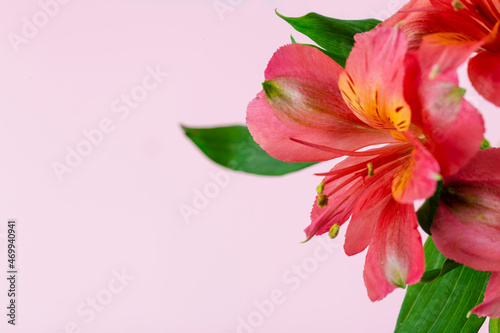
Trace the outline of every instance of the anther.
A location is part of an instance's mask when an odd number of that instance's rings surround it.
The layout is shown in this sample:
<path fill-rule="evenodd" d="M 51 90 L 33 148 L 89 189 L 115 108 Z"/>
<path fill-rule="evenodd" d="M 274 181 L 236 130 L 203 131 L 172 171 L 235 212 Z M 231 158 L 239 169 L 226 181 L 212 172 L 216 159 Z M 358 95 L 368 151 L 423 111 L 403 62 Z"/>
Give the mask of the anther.
<path fill-rule="evenodd" d="M 321 195 L 317 197 L 317 204 L 319 208 L 322 208 L 328 205 L 328 197 L 325 195 Z"/>
<path fill-rule="evenodd" d="M 317 190 L 318 195 L 321 195 L 323 192 L 325 185 L 326 184 L 322 182 L 321 184 L 317 186 L 316 190 Z"/>
<path fill-rule="evenodd" d="M 339 224 L 335 224 L 330 228 L 329 233 L 329 237 L 332 239 L 336 238 L 339 232 L 340 226 Z"/>
<path fill-rule="evenodd" d="M 373 162 L 372 164 L 371 162 L 367 164 L 368 171 L 367 176 L 371 177 L 372 176 L 374 175 Z"/>
<path fill-rule="evenodd" d="M 458 11 L 465 8 L 465 6 L 461 1 L 457 0 L 453 0 L 452 3 L 452 5 L 455 11 Z"/>

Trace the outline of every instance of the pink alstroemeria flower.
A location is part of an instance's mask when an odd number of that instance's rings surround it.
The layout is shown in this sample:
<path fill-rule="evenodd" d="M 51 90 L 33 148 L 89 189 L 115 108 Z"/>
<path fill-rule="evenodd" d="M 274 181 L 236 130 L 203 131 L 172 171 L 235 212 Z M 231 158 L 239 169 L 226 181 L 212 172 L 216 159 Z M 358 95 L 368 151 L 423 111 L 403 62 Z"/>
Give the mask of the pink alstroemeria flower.
<path fill-rule="evenodd" d="M 479 270 L 492 272 L 485 294 L 484 301 L 471 311 L 479 316 L 500 317 L 500 175 L 497 170 L 500 163 L 500 148 L 491 148 L 484 151 L 480 151 L 467 165 L 456 174 L 444 179 L 440 202 L 431 229 L 432 237 L 438 249 L 447 257 L 472 268 Z"/>
<path fill-rule="evenodd" d="M 289 162 L 327 161 L 342 156 L 348 157 L 324 175 L 311 215 L 312 223 L 305 231 L 308 238 L 328 232 L 335 237 L 339 227 L 352 216 L 346 235 L 345 250 L 348 255 L 354 255 L 369 247 L 364 270 L 364 278 L 370 300 L 380 300 L 397 287 L 418 282 L 424 270 L 423 251 L 413 201 L 431 196 L 435 190 L 439 174 L 446 176 L 457 172 L 478 151 L 484 130 L 482 118 L 472 106 L 462 99 L 463 91 L 456 86 L 457 80 L 448 70 L 446 76 L 439 75 L 429 79 L 429 70 L 420 66 L 417 54 L 407 54 L 407 40 L 399 29 L 381 28 L 359 35 L 344 69 L 320 51 L 309 46 L 294 44 L 280 48 L 273 56 L 266 69 L 262 92 L 249 104 L 247 112 L 247 125 L 256 142 L 273 157 Z"/>
<path fill-rule="evenodd" d="M 399 25 L 410 39 L 410 49 L 417 49 L 421 42 L 426 45 L 429 52 L 442 52 L 444 61 L 454 61 L 460 63 L 465 62 L 473 52 L 478 52 L 469 62 L 468 67 L 469 78 L 476 90 L 485 98 L 500 107 L 500 94 L 497 93 L 500 88 L 500 37 L 498 33 L 500 22 L 500 4 L 498 0 L 412 0 L 393 16 L 383 23 L 384 26 L 392 26 Z"/>

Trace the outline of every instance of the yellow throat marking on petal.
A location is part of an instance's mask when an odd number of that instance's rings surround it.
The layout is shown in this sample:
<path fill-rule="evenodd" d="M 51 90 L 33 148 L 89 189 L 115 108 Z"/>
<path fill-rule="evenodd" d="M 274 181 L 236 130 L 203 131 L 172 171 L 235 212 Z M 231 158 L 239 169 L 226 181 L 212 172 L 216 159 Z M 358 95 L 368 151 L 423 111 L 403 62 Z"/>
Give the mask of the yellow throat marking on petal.
<path fill-rule="evenodd" d="M 403 196 L 404 191 L 406 187 L 412 176 L 412 172 L 415 165 L 413 158 L 409 158 L 400 168 L 399 170 L 393 178 L 392 189 L 393 196 L 396 201 Z"/>
<path fill-rule="evenodd" d="M 353 80 L 345 70 L 340 76 L 339 81 L 339 86 L 343 99 L 357 117 L 371 127 L 382 130 L 404 132 L 408 131 L 411 124 L 411 109 L 402 96 L 385 96 L 385 94 L 381 94 L 378 87 L 374 89 L 368 89 L 372 92 L 362 91 L 356 86 Z"/>
<path fill-rule="evenodd" d="M 415 168 L 415 160 L 412 158 L 408 158 L 400 167 L 393 179 L 392 185 L 392 189 L 393 197 L 397 202 L 402 198 L 405 191 L 409 183 L 412 179 Z M 429 175 L 429 177 L 437 181 L 442 180 L 442 175 L 435 173 Z"/>
<path fill-rule="evenodd" d="M 396 131 L 392 131 L 390 132 L 393 138 L 402 143 L 409 143 L 410 141 L 408 138 L 405 134 L 405 133 L 418 140 L 425 146 L 427 142 L 427 140 L 421 129 L 413 124 L 411 124 L 407 132 L 404 133 Z"/>
<path fill-rule="evenodd" d="M 409 142 L 408 138 L 402 133 L 397 131 L 391 131 L 391 133 L 392 137 L 400 142 L 404 143 Z"/>

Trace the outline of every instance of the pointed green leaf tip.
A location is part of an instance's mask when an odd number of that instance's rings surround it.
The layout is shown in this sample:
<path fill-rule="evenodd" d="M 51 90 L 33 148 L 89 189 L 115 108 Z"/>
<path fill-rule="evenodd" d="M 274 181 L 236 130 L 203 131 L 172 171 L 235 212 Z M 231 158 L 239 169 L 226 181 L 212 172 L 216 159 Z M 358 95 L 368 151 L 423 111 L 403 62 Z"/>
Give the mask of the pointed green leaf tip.
<path fill-rule="evenodd" d="M 344 67 L 347 58 L 355 42 L 353 37 L 358 33 L 365 32 L 373 29 L 380 21 L 374 19 L 358 20 L 343 20 L 331 18 L 314 13 L 310 13 L 301 17 L 287 17 L 280 14 L 276 9 L 276 14 L 292 26 L 297 31 L 302 33 L 307 36 L 316 43 L 323 52 L 339 64 Z"/>
<path fill-rule="evenodd" d="M 289 163 L 278 160 L 272 157 L 259 146 L 253 139 L 246 126 L 235 126 L 208 128 L 192 128 L 181 126 L 185 134 L 205 155 L 215 162 L 227 168 L 248 173 L 261 175 L 276 176 L 282 175 L 297 171 L 312 165 L 316 163 Z"/>
<path fill-rule="evenodd" d="M 457 268 L 462 266 L 462 264 L 456 262 L 450 259 L 446 259 L 446 260 L 443 265 L 442 268 L 432 269 L 434 270 L 425 271 L 421 279 L 421 282 L 425 283 L 429 283 L 433 282 L 442 276 L 451 271 Z"/>

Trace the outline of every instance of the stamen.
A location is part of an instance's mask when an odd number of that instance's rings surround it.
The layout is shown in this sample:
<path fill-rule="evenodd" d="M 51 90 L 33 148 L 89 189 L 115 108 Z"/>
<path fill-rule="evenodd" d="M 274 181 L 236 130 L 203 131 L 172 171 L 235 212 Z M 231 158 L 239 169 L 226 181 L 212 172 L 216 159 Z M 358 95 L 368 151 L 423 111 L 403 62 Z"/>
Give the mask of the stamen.
<path fill-rule="evenodd" d="M 373 149 L 365 151 L 347 151 L 333 148 L 308 142 L 293 138 L 288 138 L 292 141 L 303 145 L 321 150 L 338 154 L 342 156 L 351 156 L 358 157 L 371 156 L 376 155 L 381 153 L 376 149 Z"/>
<path fill-rule="evenodd" d="M 349 194 L 344 197 L 342 201 L 335 206 L 327 215 L 323 217 L 321 222 L 319 222 L 314 230 L 306 240 L 301 243 L 307 242 L 314 237 L 321 228 L 328 222 L 341 206 L 349 200 L 351 200 L 355 194 L 357 198 L 363 194 L 366 189 L 377 181 L 384 176 L 385 173 L 397 167 L 401 164 L 395 161 L 385 166 L 383 170 L 375 175 L 367 181 L 367 184 L 363 183 L 357 184 L 350 189 Z M 360 173 L 354 175 L 350 178 L 331 191 L 331 193 L 334 193 L 348 184 L 360 176 Z"/>
<path fill-rule="evenodd" d="M 374 168 L 381 166 L 389 162 L 396 161 L 401 158 L 405 157 L 410 154 L 414 147 L 410 146 L 403 148 L 399 144 L 397 148 L 392 148 L 392 151 L 388 150 L 386 154 L 368 160 L 348 167 L 323 173 L 319 173 L 315 175 L 322 176 L 334 176 L 326 181 L 326 185 L 327 184 L 337 179 L 354 172 L 361 170 L 365 170 L 367 163 L 372 163 Z"/>
<path fill-rule="evenodd" d="M 336 238 L 338 234 L 340 229 L 340 225 L 339 224 L 335 224 L 330 228 L 329 233 L 329 237 L 332 239 Z"/>
<path fill-rule="evenodd" d="M 452 3 L 452 5 L 455 11 L 457 11 L 461 10 L 465 8 L 465 6 L 461 1 L 457 0 L 453 0 Z"/>
<path fill-rule="evenodd" d="M 323 192 L 324 188 L 326 184 L 322 182 L 319 186 L 318 184 L 316 191 L 317 190 L 318 195 L 321 195 Z"/>
<path fill-rule="evenodd" d="M 301 243 L 305 243 L 309 241 L 319 230 L 327 221 L 329 221 L 333 214 L 338 210 L 340 206 L 353 196 L 353 194 L 357 192 L 360 188 L 359 186 L 356 188 L 351 189 L 350 193 L 345 197 L 343 199 L 335 208 L 330 211 L 326 217 L 324 217 L 322 222 L 318 224 L 313 233 L 304 241 Z M 361 176 L 361 174 L 357 173 L 342 183 L 340 184 L 331 191 L 329 192 L 334 193 L 353 181 L 357 178 Z M 319 196 L 317 200 L 319 207 L 319 202 L 320 198 Z"/>
<path fill-rule="evenodd" d="M 328 205 L 328 197 L 325 195 L 319 195 L 317 199 L 317 204 L 319 208 L 322 208 Z"/>
<path fill-rule="evenodd" d="M 364 169 L 356 173 L 334 188 L 329 190 L 328 193 L 332 194 L 338 191 L 357 179 L 358 178 L 362 179 L 362 182 L 356 183 L 355 182 L 340 202 L 333 207 L 330 206 L 328 210 L 328 214 L 325 214 L 317 224 L 313 231 L 303 243 L 307 242 L 315 236 L 319 230 L 333 218 L 339 211 L 340 207 L 350 200 L 354 200 L 357 201 L 360 196 L 363 195 L 364 191 L 385 176 L 388 172 L 392 172 L 393 170 L 401 165 L 400 158 L 406 158 L 413 148 L 412 147 L 400 149 L 401 151 L 397 154 L 380 159 L 379 157 L 373 160 L 384 161 L 380 165 L 380 170 L 365 182 L 363 175 L 367 175 Z M 361 163 L 361 165 L 368 165 Z M 346 174 L 341 175 L 345 176 Z"/>
<path fill-rule="evenodd" d="M 333 209 L 324 217 L 323 217 L 321 222 L 317 225 L 313 232 L 308 236 L 306 240 L 305 240 L 300 243 L 305 243 L 312 239 L 317 233 L 331 218 L 337 211 L 337 209 L 349 199 L 353 196 L 353 194 L 357 192 L 358 189 L 354 189 L 353 192 L 348 195 Z"/>
<path fill-rule="evenodd" d="M 368 171 L 367 175 L 368 177 L 372 177 L 374 174 L 373 163 L 369 162 L 367 165 Z"/>

